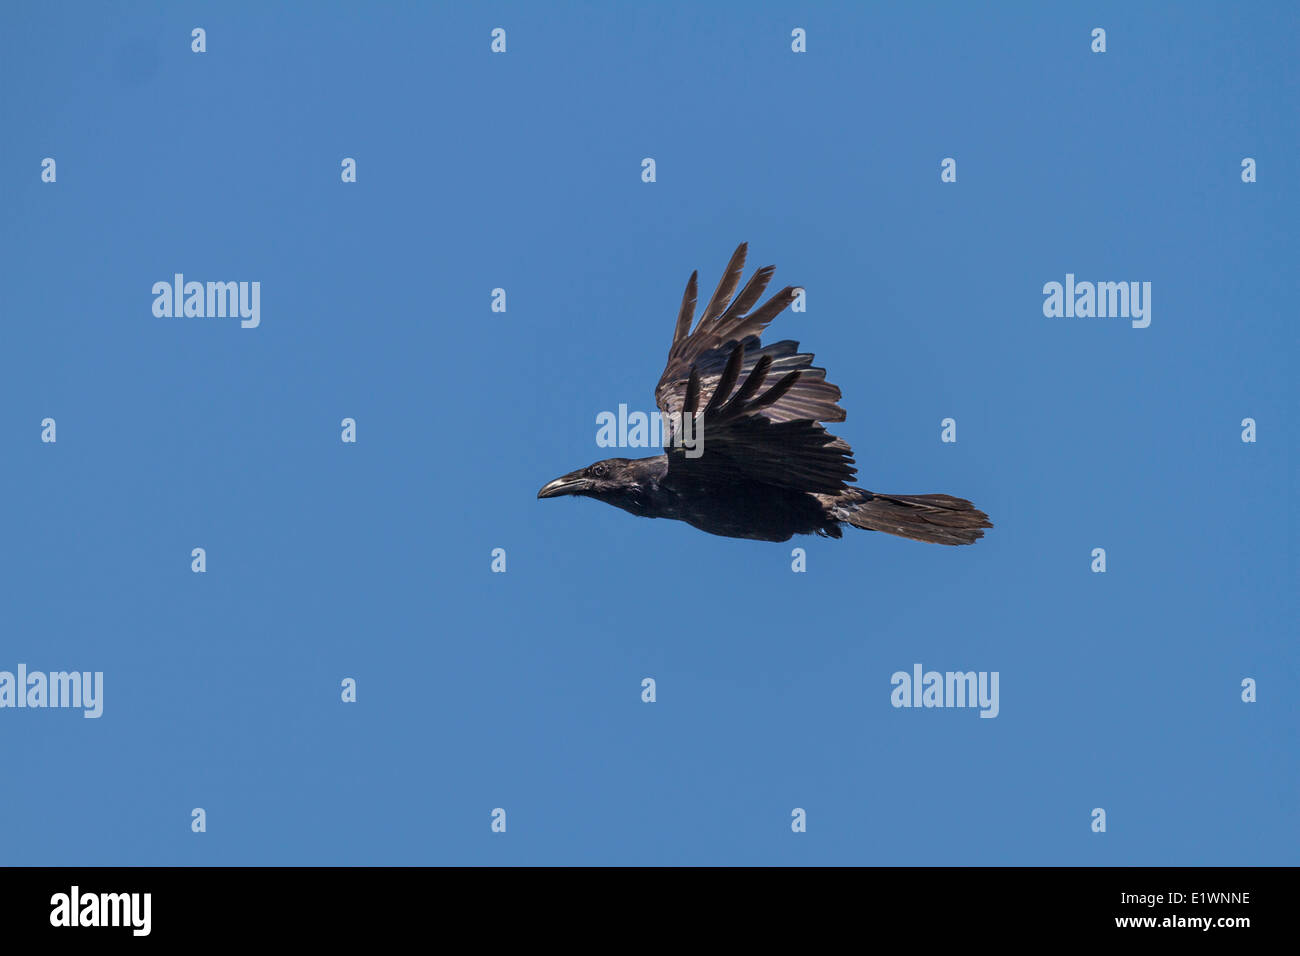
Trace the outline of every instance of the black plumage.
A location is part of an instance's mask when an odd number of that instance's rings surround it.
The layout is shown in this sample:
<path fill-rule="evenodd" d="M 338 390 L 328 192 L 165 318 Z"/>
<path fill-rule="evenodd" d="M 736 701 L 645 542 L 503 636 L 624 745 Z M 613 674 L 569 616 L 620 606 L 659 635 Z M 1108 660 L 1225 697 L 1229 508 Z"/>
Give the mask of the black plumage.
<path fill-rule="evenodd" d="M 773 275 L 774 267 L 761 267 L 732 299 L 744 270 L 748 244 L 739 245 L 693 331 L 698 273 L 691 275 L 681 303 L 667 364 L 654 393 L 665 424 L 665 454 L 646 459 L 606 459 L 550 482 L 537 493 L 540 499 L 572 494 L 595 498 L 640 516 L 677 519 L 716 535 L 774 541 L 810 533 L 839 538 L 843 524 L 921 541 L 953 545 L 974 543 L 992 523 L 967 500 L 942 494 L 884 495 L 849 486 L 856 473 L 850 445 L 828 432 L 821 423 L 844 421 L 839 389 L 825 380 L 825 370 L 812 366 L 813 356 L 788 339 L 764 346 L 760 336 L 769 323 L 795 300 L 799 290 L 789 285 L 755 309 Z M 699 455 L 693 457 L 682 444 L 683 418 L 689 416 L 703 440 Z"/>

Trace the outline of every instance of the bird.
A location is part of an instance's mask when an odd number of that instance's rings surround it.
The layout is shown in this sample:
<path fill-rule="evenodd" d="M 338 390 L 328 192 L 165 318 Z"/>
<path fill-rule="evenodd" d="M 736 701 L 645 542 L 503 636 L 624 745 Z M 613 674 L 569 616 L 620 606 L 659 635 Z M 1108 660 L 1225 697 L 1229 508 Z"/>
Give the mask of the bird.
<path fill-rule="evenodd" d="M 739 244 L 693 330 L 699 270 L 691 273 L 681 303 L 665 368 L 654 393 L 663 421 L 664 454 L 640 459 L 608 458 L 550 481 L 537 492 L 538 499 L 578 496 L 596 499 L 640 517 L 675 519 L 714 535 L 777 543 L 805 533 L 841 539 L 844 525 L 924 542 L 955 546 L 972 544 L 994 525 L 967 499 L 941 494 L 881 494 L 853 486 L 857 470 L 850 444 L 828 432 L 822 423 L 845 421 L 840 389 L 826 381 L 826 372 L 791 339 L 762 345 L 761 334 L 800 295 L 801 287 L 787 286 L 755 309 L 774 274 L 774 265 L 759 268 L 732 298 L 744 272 L 749 243 Z"/>

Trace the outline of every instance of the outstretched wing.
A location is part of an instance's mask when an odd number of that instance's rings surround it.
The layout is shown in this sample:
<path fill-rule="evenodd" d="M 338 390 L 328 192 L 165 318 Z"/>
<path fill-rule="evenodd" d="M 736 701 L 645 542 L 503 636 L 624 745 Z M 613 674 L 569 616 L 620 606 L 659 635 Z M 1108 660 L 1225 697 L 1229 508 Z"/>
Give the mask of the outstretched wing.
<path fill-rule="evenodd" d="M 746 261 L 747 243 L 740 244 L 693 332 L 698 273 L 693 273 L 685 291 L 666 367 L 656 389 L 656 402 L 665 418 L 665 444 L 671 472 L 697 480 L 727 482 L 748 481 L 808 492 L 831 492 L 843 489 L 856 472 L 848 445 L 825 430 L 818 422 L 843 421 L 846 413 L 837 405 L 841 390 L 825 380 L 825 370 L 812 366 L 813 354 L 799 352 L 797 343 L 787 339 L 763 347 L 760 335 L 767 325 L 797 297 L 798 288 L 788 286 L 755 309 L 775 270 L 771 265 L 758 270 L 732 300 Z M 703 452 L 694 458 L 681 445 L 683 416 L 696 416 L 696 430 L 702 429 Z"/>

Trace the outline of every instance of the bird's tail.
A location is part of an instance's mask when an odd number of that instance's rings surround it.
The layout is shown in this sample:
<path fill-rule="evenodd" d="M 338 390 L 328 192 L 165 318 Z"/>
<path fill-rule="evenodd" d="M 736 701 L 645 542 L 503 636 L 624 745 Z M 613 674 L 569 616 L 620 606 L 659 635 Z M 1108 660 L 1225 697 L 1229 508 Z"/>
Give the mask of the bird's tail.
<path fill-rule="evenodd" d="M 974 507 L 970 501 L 942 494 L 904 495 L 877 494 L 854 488 L 843 492 L 827 502 L 836 518 L 858 528 L 883 532 L 919 541 L 949 545 L 967 545 L 982 537 L 983 529 L 993 527 L 986 514 Z"/>

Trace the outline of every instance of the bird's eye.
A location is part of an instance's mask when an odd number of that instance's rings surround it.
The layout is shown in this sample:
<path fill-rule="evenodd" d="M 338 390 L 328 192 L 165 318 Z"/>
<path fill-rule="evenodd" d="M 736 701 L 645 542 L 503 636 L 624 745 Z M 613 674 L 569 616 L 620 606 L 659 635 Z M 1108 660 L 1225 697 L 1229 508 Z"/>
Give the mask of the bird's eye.
<path fill-rule="evenodd" d="M 591 471 L 595 477 L 604 477 L 606 473 L 606 467 L 604 463 L 599 463 L 592 466 Z"/>

